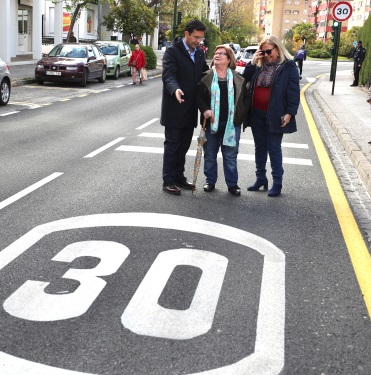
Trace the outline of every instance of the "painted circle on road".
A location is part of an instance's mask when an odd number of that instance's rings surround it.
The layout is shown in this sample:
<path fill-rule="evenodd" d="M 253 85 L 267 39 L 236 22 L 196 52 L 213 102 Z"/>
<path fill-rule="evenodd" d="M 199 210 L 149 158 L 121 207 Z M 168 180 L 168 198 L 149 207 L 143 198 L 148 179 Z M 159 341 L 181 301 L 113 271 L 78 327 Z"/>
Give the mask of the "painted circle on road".
<path fill-rule="evenodd" d="M 169 229 L 209 236 L 228 241 L 256 251 L 264 257 L 263 271 L 262 275 L 258 311 L 254 352 L 236 363 L 216 369 L 205 371 L 199 374 L 209 375 L 256 374 L 263 373 L 277 374 L 281 372 L 284 364 L 284 334 L 285 312 L 285 257 L 282 251 L 268 241 L 251 233 L 225 225 L 198 219 L 167 214 L 145 213 L 122 213 L 118 214 L 103 214 L 75 217 L 48 223 L 36 227 L 0 252 L 0 271 L 45 236 L 51 233 L 83 228 L 126 227 Z M 61 369 L 19 358 L 0 351 L 0 363 L 1 373 L 5 375 L 17 373 L 61 375 L 70 374 L 87 374 L 77 371 Z M 68 257 L 67 253 L 62 255 Z"/>

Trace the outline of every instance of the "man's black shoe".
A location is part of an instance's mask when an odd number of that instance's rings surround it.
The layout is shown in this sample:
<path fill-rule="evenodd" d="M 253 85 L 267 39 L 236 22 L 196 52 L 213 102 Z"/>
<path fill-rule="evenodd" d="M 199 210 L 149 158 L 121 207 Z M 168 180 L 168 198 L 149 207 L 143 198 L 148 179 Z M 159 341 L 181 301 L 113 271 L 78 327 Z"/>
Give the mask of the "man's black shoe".
<path fill-rule="evenodd" d="M 349 86 L 354 87 L 358 86 L 359 85 L 352 84 Z"/>
<path fill-rule="evenodd" d="M 236 196 L 240 196 L 241 194 L 241 189 L 237 186 L 232 186 L 234 187 L 229 187 L 228 190 L 232 195 Z"/>
<path fill-rule="evenodd" d="M 194 184 L 190 182 L 185 178 L 184 180 L 176 180 L 175 183 L 176 185 L 185 189 L 186 189 L 190 190 L 194 188 Z"/>
<path fill-rule="evenodd" d="M 210 192 L 214 190 L 215 189 L 215 185 L 214 184 L 206 183 L 203 188 L 205 192 Z"/>
<path fill-rule="evenodd" d="M 179 195 L 181 194 L 181 190 L 176 186 L 174 184 L 170 184 L 168 185 L 164 183 L 163 186 L 163 190 L 170 194 L 175 195 Z"/>

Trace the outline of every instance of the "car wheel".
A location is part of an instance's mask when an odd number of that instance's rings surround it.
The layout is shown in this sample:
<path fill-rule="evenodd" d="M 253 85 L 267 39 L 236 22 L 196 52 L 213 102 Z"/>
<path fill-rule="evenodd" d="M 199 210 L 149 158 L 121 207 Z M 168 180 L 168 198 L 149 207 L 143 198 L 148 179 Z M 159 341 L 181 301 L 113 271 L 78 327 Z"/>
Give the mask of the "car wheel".
<path fill-rule="evenodd" d="M 120 73 L 120 68 L 121 67 L 117 66 L 114 73 L 114 77 L 113 77 L 116 81 L 119 77 Z"/>
<path fill-rule="evenodd" d="M 99 79 L 98 77 L 98 82 L 100 83 L 104 83 L 106 80 L 106 68 L 105 66 L 102 72 L 102 75 Z"/>
<path fill-rule="evenodd" d="M 84 69 L 84 71 L 82 79 L 80 83 L 81 88 L 82 87 L 86 87 L 87 83 L 88 75 L 88 70 L 86 69 Z"/>
<path fill-rule="evenodd" d="M 43 85 L 44 83 L 44 81 L 42 80 L 37 80 L 37 84 L 39 85 Z"/>
<path fill-rule="evenodd" d="M 8 103 L 10 96 L 10 83 L 5 80 L 1 83 L 0 90 L 0 105 L 4 106 L 5 105 Z"/>

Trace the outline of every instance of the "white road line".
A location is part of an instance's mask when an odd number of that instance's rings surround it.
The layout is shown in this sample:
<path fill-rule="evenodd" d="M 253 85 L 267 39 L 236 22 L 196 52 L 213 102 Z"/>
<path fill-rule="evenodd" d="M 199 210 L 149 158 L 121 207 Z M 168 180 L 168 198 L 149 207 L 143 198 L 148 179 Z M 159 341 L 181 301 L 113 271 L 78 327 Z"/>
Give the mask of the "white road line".
<path fill-rule="evenodd" d="M 158 119 L 159 121 L 159 118 L 155 118 L 151 120 L 140 126 L 136 128 L 138 130 L 142 129 L 157 121 Z"/>
<path fill-rule="evenodd" d="M 2 209 L 18 200 L 22 198 L 28 194 L 39 188 L 53 180 L 63 174 L 64 173 L 56 172 L 45 178 L 25 189 L 8 198 L 1 202 L 0 203 L 0 209 Z"/>
<path fill-rule="evenodd" d="M 115 86 L 115 88 L 119 88 L 127 86 L 125 85 L 117 85 L 119 86 Z"/>
<path fill-rule="evenodd" d="M 307 81 L 311 83 L 315 82 L 316 80 L 316 78 L 308 77 L 306 77 Z"/>
<path fill-rule="evenodd" d="M 114 150 L 117 151 L 132 152 L 151 153 L 158 154 L 163 154 L 163 147 L 147 147 L 135 146 L 123 145 Z M 285 164 L 304 165 L 311 166 L 313 165 L 311 160 L 309 159 L 292 158 L 284 157 L 282 162 Z M 254 161 L 254 155 L 244 154 L 238 154 L 238 159 L 248 161 Z M 187 153 L 188 156 L 196 156 L 196 150 L 189 150 Z M 218 158 L 223 157 L 219 151 Z"/>
<path fill-rule="evenodd" d="M 93 157 L 107 149 L 112 146 L 121 141 L 125 139 L 124 137 L 120 137 L 102 147 L 83 157 L 85 158 L 89 158 Z"/>
<path fill-rule="evenodd" d="M 283 142 L 281 147 L 289 148 L 308 149 L 308 144 L 293 143 Z M 155 138 L 159 138 L 164 139 L 164 134 L 158 133 L 149 133 L 145 132 L 138 135 L 138 136 L 142 137 Z M 254 140 L 250 140 L 240 139 L 240 144 L 254 144 Z M 192 140 L 197 140 L 197 136 L 193 136 Z"/>
<path fill-rule="evenodd" d="M 1 116 L 3 117 L 6 116 L 18 113 L 20 113 L 20 111 L 15 111 L 11 112 L 3 114 L 0 115 Z"/>

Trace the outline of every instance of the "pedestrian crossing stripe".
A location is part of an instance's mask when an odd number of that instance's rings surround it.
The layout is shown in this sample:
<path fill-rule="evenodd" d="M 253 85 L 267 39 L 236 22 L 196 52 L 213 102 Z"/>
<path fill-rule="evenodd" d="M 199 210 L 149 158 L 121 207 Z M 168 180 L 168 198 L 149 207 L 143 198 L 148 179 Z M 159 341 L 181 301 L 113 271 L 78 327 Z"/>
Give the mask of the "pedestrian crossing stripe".
<path fill-rule="evenodd" d="M 122 145 L 115 149 L 116 151 L 131 152 L 147 153 L 158 154 L 163 154 L 163 147 L 150 147 L 138 146 Z M 283 157 L 283 163 L 285 164 L 300 165 L 313 166 L 311 159 L 292 158 L 288 157 Z M 247 154 L 239 153 L 237 157 L 239 160 L 250 161 L 255 161 L 255 156 L 251 154 Z M 186 155 L 189 156 L 196 156 L 196 150 L 189 150 Z M 221 152 L 218 153 L 218 158 L 222 158 Z"/>

